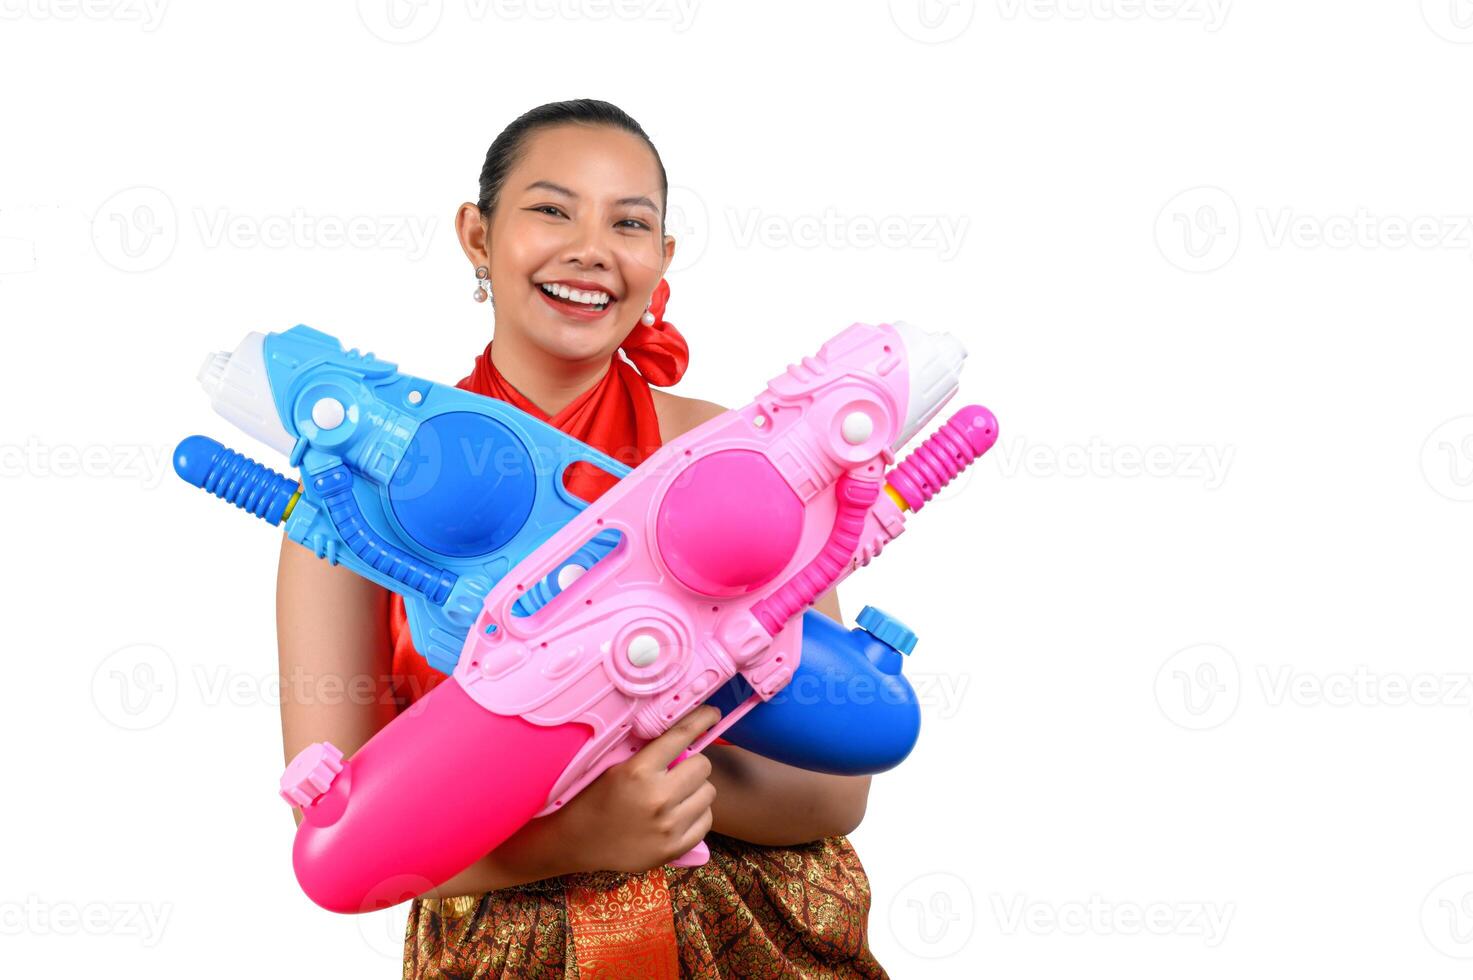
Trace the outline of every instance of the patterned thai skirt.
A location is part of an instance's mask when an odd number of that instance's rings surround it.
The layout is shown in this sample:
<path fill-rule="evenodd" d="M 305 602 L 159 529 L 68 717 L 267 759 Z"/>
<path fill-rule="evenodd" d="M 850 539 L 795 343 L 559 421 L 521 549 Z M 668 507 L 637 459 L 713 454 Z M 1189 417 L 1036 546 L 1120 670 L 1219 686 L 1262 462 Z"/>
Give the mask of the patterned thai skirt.
<path fill-rule="evenodd" d="M 711 832 L 707 837 L 711 860 L 699 868 L 662 867 L 640 875 L 609 872 L 571 875 L 480 895 L 413 901 L 408 919 L 403 980 L 526 978 L 674 980 L 678 978 L 887 978 L 868 948 L 869 880 L 847 837 L 834 837 L 795 847 L 763 847 Z"/>

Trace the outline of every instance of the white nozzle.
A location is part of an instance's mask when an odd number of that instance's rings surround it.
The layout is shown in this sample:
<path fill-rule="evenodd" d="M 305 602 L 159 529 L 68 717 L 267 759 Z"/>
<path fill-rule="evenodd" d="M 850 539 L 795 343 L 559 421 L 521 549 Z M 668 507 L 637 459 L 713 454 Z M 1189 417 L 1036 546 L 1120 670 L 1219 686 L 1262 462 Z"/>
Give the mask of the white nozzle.
<path fill-rule="evenodd" d="M 906 418 L 901 433 L 891 448 L 898 450 L 926 425 L 958 390 L 960 372 L 967 353 L 960 341 L 950 334 L 942 332 L 933 333 L 897 320 L 891 324 L 904 343 L 909 371 L 909 394 Z"/>
<path fill-rule="evenodd" d="M 265 334 L 254 332 L 247 335 L 234 352 L 216 352 L 207 356 L 198 373 L 198 379 L 208 395 L 216 411 L 243 431 L 282 453 L 289 456 L 296 441 L 281 424 L 272 395 L 265 365 L 264 348 Z"/>

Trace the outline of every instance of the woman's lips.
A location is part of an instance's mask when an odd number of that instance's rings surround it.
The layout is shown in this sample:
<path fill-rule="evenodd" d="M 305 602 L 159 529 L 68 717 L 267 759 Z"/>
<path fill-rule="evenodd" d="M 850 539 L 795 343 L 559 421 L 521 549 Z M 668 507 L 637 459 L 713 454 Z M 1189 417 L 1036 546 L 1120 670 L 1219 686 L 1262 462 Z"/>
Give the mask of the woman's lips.
<path fill-rule="evenodd" d="M 535 287 L 535 292 L 551 307 L 559 313 L 570 318 L 586 322 L 598 320 L 607 314 L 614 304 L 612 300 L 601 309 L 596 309 L 580 304 L 571 303 L 552 296 L 540 287 Z"/>

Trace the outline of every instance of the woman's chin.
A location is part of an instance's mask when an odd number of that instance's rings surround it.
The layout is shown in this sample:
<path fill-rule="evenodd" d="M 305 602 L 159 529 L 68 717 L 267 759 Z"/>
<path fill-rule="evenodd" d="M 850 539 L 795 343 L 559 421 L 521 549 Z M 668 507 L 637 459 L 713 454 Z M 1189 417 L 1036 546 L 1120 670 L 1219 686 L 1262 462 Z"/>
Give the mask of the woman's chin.
<path fill-rule="evenodd" d="M 547 353 L 567 361 L 582 361 L 610 356 L 623 338 L 605 324 L 596 325 L 564 323 L 545 326 L 537 331 L 538 344 Z"/>

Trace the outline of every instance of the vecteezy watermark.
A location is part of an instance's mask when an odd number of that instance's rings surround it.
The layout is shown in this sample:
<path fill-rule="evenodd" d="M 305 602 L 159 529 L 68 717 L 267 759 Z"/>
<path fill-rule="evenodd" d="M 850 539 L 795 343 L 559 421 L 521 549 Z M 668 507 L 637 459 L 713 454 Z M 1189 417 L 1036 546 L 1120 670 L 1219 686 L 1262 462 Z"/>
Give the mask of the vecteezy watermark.
<path fill-rule="evenodd" d="M 1269 248 L 1332 249 L 1396 250 L 1410 246 L 1416 249 L 1460 249 L 1473 253 L 1473 215 L 1422 215 L 1408 216 L 1375 213 L 1363 206 L 1347 214 L 1318 215 L 1299 212 L 1292 208 L 1257 209 L 1257 219 L 1264 242 Z"/>
<path fill-rule="evenodd" d="M 278 708 L 284 703 L 301 705 L 334 706 L 349 704 L 360 706 L 386 706 L 394 704 L 397 689 L 418 698 L 429 692 L 418 687 L 418 677 L 395 677 L 385 674 L 360 673 L 349 675 L 333 672 L 315 673 L 296 666 L 285 676 L 276 671 L 260 672 L 238 671 L 225 663 L 192 664 L 189 674 L 195 696 L 204 707 Z"/>
<path fill-rule="evenodd" d="M 1236 658 L 1222 647 L 1203 643 L 1174 653 L 1162 666 L 1155 677 L 1155 697 L 1164 717 L 1183 728 L 1199 731 L 1218 727 L 1234 715 L 1248 687 L 1265 708 L 1333 709 L 1449 708 L 1473 714 L 1473 672 L 1381 670 L 1362 664 L 1339 670 L 1303 670 L 1292 664 L 1254 664 L 1252 669 L 1253 685 L 1245 685 Z"/>
<path fill-rule="evenodd" d="M 840 676 L 814 673 L 801 673 L 771 699 L 775 702 L 788 702 L 801 706 L 823 705 L 827 706 L 889 704 L 902 704 L 911 699 L 902 686 L 888 686 L 873 676 L 862 674 Z M 972 677 L 967 674 L 930 673 L 906 670 L 905 674 L 915 698 L 927 718 L 948 719 L 958 715 Z"/>
<path fill-rule="evenodd" d="M 1460 502 L 1473 501 L 1473 415 L 1465 415 L 1445 421 L 1432 431 L 1424 442 L 1421 452 L 1421 466 L 1424 477 L 1433 490 L 1448 499 Z"/>
<path fill-rule="evenodd" d="M 975 0 L 889 0 L 890 17 L 897 29 L 910 38 L 923 43 L 934 44 L 952 40 L 966 31 L 975 16 Z"/>
<path fill-rule="evenodd" d="M 178 239 L 178 220 L 172 200 L 160 189 L 147 186 L 136 186 L 121 190 L 99 205 L 92 222 L 92 235 L 94 246 L 103 260 L 123 272 L 145 272 L 159 267 L 172 255 Z"/>
<path fill-rule="evenodd" d="M 24 443 L 0 443 L 0 479 L 30 478 L 45 479 L 115 479 L 135 481 L 151 491 L 161 483 L 170 466 L 171 452 L 161 447 L 138 444 L 52 444 L 30 435 Z"/>
<path fill-rule="evenodd" d="M 748 248 L 754 243 L 772 249 L 785 248 L 867 249 L 878 246 L 886 249 L 934 251 L 944 262 L 954 258 L 962 246 L 970 221 L 967 215 L 891 215 L 879 217 L 868 215 L 843 215 L 830 206 L 821 213 L 792 216 L 765 213 L 759 209 L 727 209 L 727 220 L 733 243 L 739 248 Z"/>
<path fill-rule="evenodd" d="M 200 241 L 207 248 L 226 246 L 238 249 L 264 248 L 302 248 L 400 250 L 412 261 L 419 261 L 427 253 L 436 222 L 432 217 L 409 215 L 353 215 L 309 214 L 304 208 L 295 208 L 290 215 L 264 215 L 242 214 L 219 208 L 211 212 L 195 208 L 194 219 Z"/>
<path fill-rule="evenodd" d="M 684 185 L 673 185 L 668 188 L 665 221 L 665 233 L 676 239 L 676 250 L 666 274 L 685 270 L 693 266 L 704 254 L 711 238 L 710 216 L 704 200 L 698 192 Z"/>
<path fill-rule="evenodd" d="M 1225 23 L 1232 0 L 997 0 L 998 13 L 1005 21 L 1014 21 L 1021 17 L 1034 20 L 1097 21 L 1151 21 L 1201 24 L 1208 33 L 1217 32 Z"/>
<path fill-rule="evenodd" d="M 422 40 L 434 31 L 439 24 L 444 12 L 444 0 L 357 0 L 357 10 L 360 21 L 376 37 L 389 43 L 406 44 Z"/>
<path fill-rule="evenodd" d="M 1084 900 L 1052 901 L 1031 899 L 1027 895 L 989 895 L 989 904 L 996 928 L 1002 935 L 1063 936 L 1171 936 L 1201 940 L 1210 949 L 1223 943 L 1236 912 L 1235 903 L 1191 901 L 1161 901 L 1143 902 L 1108 900 L 1096 894 Z"/>
<path fill-rule="evenodd" d="M 1421 0 L 1421 11 L 1423 19 L 1431 30 L 1445 40 L 1455 43 L 1464 44 L 1473 43 L 1473 0 Z"/>
<path fill-rule="evenodd" d="M 0 276 L 22 274 L 33 272 L 37 269 L 37 252 L 35 242 L 29 239 L 6 236 L 0 236 Z"/>
<path fill-rule="evenodd" d="M 1292 665 L 1260 665 L 1255 670 L 1260 692 L 1267 706 L 1326 707 L 1448 707 L 1473 711 L 1473 673 L 1460 673 L 1377 671 L 1363 664 L 1344 671 L 1313 672 L 1296 670 Z"/>
<path fill-rule="evenodd" d="M 1214 644 L 1200 644 L 1177 651 L 1162 664 L 1155 677 L 1154 690 L 1158 706 L 1167 719 L 1184 728 L 1198 731 L 1216 728 L 1231 718 L 1237 709 L 1240 697 L 1241 677 L 1236 659 L 1228 650 Z"/>
<path fill-rule="evenodd" d="M 1094 436 L 1087 445 L 1054 446 L 1029 443 L 1025 440 L 1001 440 L 991 452 L 1002 476 L 1010 478 L 1020 474 L 1032 478 L 1062 476 L 1068 478 L 1148 477 L 1152 478 L 1200 480 L 1208 491 L 1223 486 L 1235 454 L 1235 447 L 1192 444 L 1111 445 Z"/>
<path fill-rule="evenodd" d="M 489 19 L 506 22 L 521 20 L 548 21 L 552 20 L 602 22 L 610 20 L 668 22 L 677 34 L 688 30 L 695 18 L 699 0 L 463 0 L 461 13 L 466 20 L 476 24 Z M 406 44 L 425 39 L 439 27 L 445 11 L 445 0 L 357 0 L 358 18 L 374 36 L 389 43 Z"/>
<path fill-rule="evenodd" d="M 1424 899 L 1421 909 L 1421 923 L 1424 936 L 1437 951 L 1447 956 L 1459 959 L 1473 959 L 1473 873 L 1463 873 L 1444 880 L 1430 890 Z"/>
<path fill-rule="evenodd" d="M 145 948 L 151 948 L 159 942 L 174 908 L 173 903 L 91 901 L 87 902 L 51 901 L 32 895 L 20 901 L 0 901 L 0 935 L 117 936 L 137 938 Z"/>
<path fill-rule="evenodd" d="M 299 207 L 286 214 L 250 214 L 223 208 L 194 208 L 190 214 L 192 227 L 200 245 L 206 248 L 233 248 L 367 249 L 404 252 L 412 262 L 424 258 L 439 222 L 432 217 L 400 214 L 356 215 L 316 214 Z M 92 223 L 93 244 L 102 260 L 124 272 L 146 272 L 162 266 L 174 253 L 180 238 L 180 216 L 170 196 L 156 187 L 138 186 L 119 191 L 99 206 Z"/>
<path fill-rule="evenodd" d="M 0 20 L 14 21 L 27 20 L 37 21 L 50 20 L 66 22 L 81 20 L 137 23 L 144 32 L 153 32 L 161 24 L 168 0 L 0 0 Z"/>
<path fill-rule="evenodd" d="M 1169 200 L 1158 213 L 1155 224 L 1155 239 L 1158 249 L 1167 261 L 1185 271 L 1199 273 L 1215 271 L 1225 265 L 1236 253 L 1241 237 L 1241 219 L 1235 200 L 1223 188 L 1203 185 L 1180 192 Z"/>
<path fill-rule="evenodd" d="M 94 670 L 91 685 L 93 703 L 101 716 L 114 725 L 125 730 L 138 731 L 153 728 L 168 718 L 177 703 L 179 690 L 178 672 L 171 656 L 163 649 L 151 644 L 134 644 L 114 651 L 105 657 Z"/>
<path fill-rule="evenodd" d="M 1310 213 L 1291 207 L 1257 207 L 1252 214 L 1261 244 L 1267 249 L 1395 251 L 1408 248 L 1420 250 L 1456 250 L 1473 254 L 1473 214 L 1402 214 L 1379 212 L 1360 205 L 1341 213 Z M 1223 267 L 1237 254 L 1243 235 L 1243 225 L 1237 200 L 1221 187 L 1201 186 L 1174 195 L 1162 208 L 1155 221 L 1155 239 L 1162 256 L 1173 265 L 1188 272 L 1211 272 Z"/>
<path fill-rule="evenodd" d="M 957 955 L 970 941 L 976 926 L 976 909 L 971 889 L 964 879 L 950 872 L 934 872 L 916 877 L 897 890 L 889 906 L 888 923 L 892 934 L 900 946 L 913 956 L 928 959 L 939 959 Z"/>

